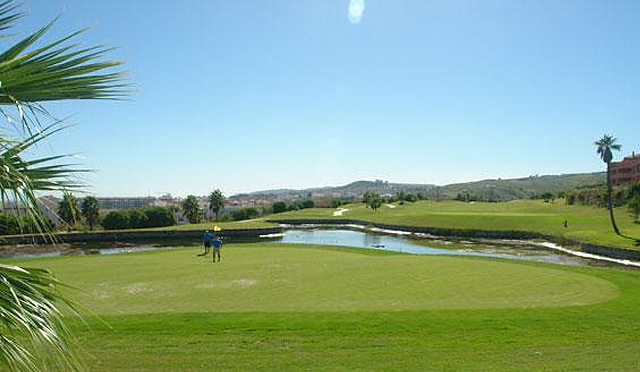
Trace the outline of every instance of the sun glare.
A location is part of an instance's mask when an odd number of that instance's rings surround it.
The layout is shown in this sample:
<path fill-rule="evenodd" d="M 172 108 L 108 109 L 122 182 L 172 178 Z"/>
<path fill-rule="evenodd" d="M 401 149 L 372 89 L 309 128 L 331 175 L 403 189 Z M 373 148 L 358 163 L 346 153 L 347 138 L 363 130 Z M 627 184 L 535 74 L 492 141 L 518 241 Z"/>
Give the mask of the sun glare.
<path fill-rule="evenodd" d="M 365 4 L 364 0 L 350 0 L 349 9 L 349 15 L 348 13 L 349 20 L 352 24 L 356 24 L 360 23 L 361 20 L 365 9 Z"/>

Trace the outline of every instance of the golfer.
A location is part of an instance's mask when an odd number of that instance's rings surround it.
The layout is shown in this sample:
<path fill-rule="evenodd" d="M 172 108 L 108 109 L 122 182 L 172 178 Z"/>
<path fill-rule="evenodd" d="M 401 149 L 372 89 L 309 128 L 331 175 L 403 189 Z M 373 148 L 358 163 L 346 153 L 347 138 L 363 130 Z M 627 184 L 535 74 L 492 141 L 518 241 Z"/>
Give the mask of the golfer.
<path fill-rule="evenodd" d="M 221 248 L 223 243 L 220 237 L 215 237 L 213 241 L 212 240 L 213 250 L 213 254 L 212 252 L 213 257 L 213 261 L 215 264 L 216 260 L 216 254 L 218 258 L 218 262 L 222 261 L 221 260 Z"/>
<path fill-rule="evenodd" d="M 208 230 L 202 235 L 202 240 L 204 247 L 204 252 L 200 254 L 196 255 L 199 256 L 204 256 L 208 254 L 212 244 L 212 242 L 214 238 L 213 234 Z"/>

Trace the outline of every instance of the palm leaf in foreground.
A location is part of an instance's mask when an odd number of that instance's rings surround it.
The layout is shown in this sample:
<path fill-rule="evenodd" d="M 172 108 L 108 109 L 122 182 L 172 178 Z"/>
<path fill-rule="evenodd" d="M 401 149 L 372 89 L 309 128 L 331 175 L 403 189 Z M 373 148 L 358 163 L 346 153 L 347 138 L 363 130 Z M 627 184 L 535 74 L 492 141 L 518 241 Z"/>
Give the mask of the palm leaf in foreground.
<path fill-rule="evenodd" d="M 41 124 L 41 117 L 52 118 L 42 102 L 75 99 L 117 99 L 127 95 L 127 85 L 122 83 L 123 73 L 114 69 L 122 63 L 103 59 L 111 49 L 100 47 L 82 47 L 74 41 L 83 30 L 40 47 L 36 47 L 55 22 L 51 23 L 27 36 L 0 54 L 0 113 L 18 130 L 19 135 L 10 135 L 0 127 L 0 198 L 4 207 L 8 203 L 35 222 L 40 233 L 45 234 L 49 231 L 39 209 L 36 192 L 44 190 L 57 191 L 69 190 L 82 186 L 75 176 L 83 170 L 64 162 L 66 156 L 52 156 L 33 159 L 26 153 L 34 146 L 63 128 L 56 124 L 48 127 Z M 30 372 L 39 371 L 76 371 L 78 364 L 70 355 L 67 340 L 68 334 L 57 306 L 67 303 L 58 291 L 59 284 L 47 271 L 0 265 L 0 353 L 12 371 Z M 14 1 L 0 0 L 0 37 L 6 37 L 5 33 L 24 13 Z M 16 128 L 15 122 L 21 123 L 23 128 Z"/>
<path fill-rule="evenodd" d="M 68 305 L 73 311 L 73 304 L 67 302 L 59 292 L 60 283 L 45 269 L 27 269 L 8 265 L 0 264 L 0 348 L 7 363 L 12 370 L 28 371 L 57 370 L 78 371 L 79 367 L 69 350 L 67 341 L 69 333 L 63 322 L 58 306 L 62 303 Z M 42 360 L 45 355 L 47 360 Z"/>
<path fill-rule="evenodd" d="M 57 124 L 53 124 L 21 141 L 11 141 L 0 139 L 0 199 L 3 205 L 12 204 L 16 207 L 23 206 L 18 211 L 24 214 L 33 221 L 38 233 L 47 233 L 47 223 L 41 213 L 36 195 L 36 191 L 74 190 L 84 186 L 77 178 L 78 174 L 87 171 L 76 167 L 74 164 L 60 162 L 69 156 L 61 155 L 32 159 L 25 159 L 25 152 L 50 136 L 65 128 Z"/>

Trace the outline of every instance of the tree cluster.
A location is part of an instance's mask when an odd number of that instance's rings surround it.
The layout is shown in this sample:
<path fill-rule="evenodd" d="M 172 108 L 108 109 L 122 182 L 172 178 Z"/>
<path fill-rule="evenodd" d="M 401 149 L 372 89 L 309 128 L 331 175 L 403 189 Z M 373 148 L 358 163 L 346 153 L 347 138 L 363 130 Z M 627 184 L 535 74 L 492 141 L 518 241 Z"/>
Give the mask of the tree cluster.
<path fill-rule="evenodd" d="M 259 217 L 260 213 L 257 208 L 252 207 L 249 207 L 245 208 L 241 208 L 235 209 L 230 212 L 231 219 L 235 221 L 245 220 L 254 218 Z"/>
<path fill-rule="evenodd" d="M 274 202 L 271 209 L 273 213 L 280 213 L 288 211 L 298 210 L 311 208 L 315 208 L 315 202 L 310 199 L 301 199 L 292 202 L 288 204 L 283 201 Z"/>
<path fill-rule="evenodd" d="M 106 230 L 131 229 L 141 228 L 162 227 L 175 225 L 177 223 L 175 216 L 172 211 L 166 208 L 157 207 L 142 209 L 121 210 L 111 211 L 104 216 L 100 222 L 101 226 Z"/>
<path fill-rule="evenodd" d="M 363 195 L 362 201 L 365 205 L 366 207 L 370 208 L 375 211 L 381 207 L 383 202 L 383 198 L 377 193 L 369 191 L 366 191 Z"/>

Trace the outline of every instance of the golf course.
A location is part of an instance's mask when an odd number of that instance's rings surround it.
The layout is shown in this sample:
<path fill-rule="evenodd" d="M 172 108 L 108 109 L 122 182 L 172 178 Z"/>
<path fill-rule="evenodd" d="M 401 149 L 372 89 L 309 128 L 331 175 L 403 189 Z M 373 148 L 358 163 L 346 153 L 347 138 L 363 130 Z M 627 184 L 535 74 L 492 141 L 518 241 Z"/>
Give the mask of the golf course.
<path fill-rule="evenodd" d="M 361 203 L 344 205 L 346 211 L 335 217 L 333 209 L 319 208 L 288 212 L 270 216 L 273 219 L 321 219 L 329 221 L 337 219 L 349 219 L 405 226 L 419 226 L 460 229 L 497 230 L 507 231 L 512 230 L 534 232 L 569 238 L 585 242 L 632 249 L 636 249 L 640 235 L 640 224 L 634 223 L 626 208 L 615 208 L 615 215 L 624 236 L 616 235 L 612 230 L 606 209 L 592 206 L 574 205 L 566 205 L 563 199 L 552 202 L 545 202 L 541 200 L 518 200 L 507 202 L 493 203 L 427 200 L 401 205 L 397 203 L 384 205 L 375 212 Z M 564 227 L 565 219 L 569 225 Z"/>
<path fill-rule="evenodd" d="M 84 320 L 68 316 L 80 359 L 90 371 L 408 371 L 636 371 L 640 366 L 640 311 L 640 272 L 615 268 L 584 267 L 494 259 L 407 255 L 376 250 L 273 243 L 226 244 L 222 262 L 212 263 L 209 257 L 195 257 L 202 249 L 196 246 L 138 253 L 11 260 L 2 262 L 49 269 L 62 281 L 77 289 L 65 289 L 65 294 L 84 306 Z"/>

